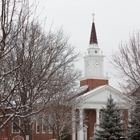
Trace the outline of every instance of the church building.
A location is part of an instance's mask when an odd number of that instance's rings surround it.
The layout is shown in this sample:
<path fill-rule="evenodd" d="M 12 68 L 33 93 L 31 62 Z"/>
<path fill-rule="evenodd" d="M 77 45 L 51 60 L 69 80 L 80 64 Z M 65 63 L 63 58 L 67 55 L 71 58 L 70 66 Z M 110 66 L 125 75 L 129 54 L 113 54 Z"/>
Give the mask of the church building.
<path fill-rule="evenodd" d="M 98 45 L 98 41 L 97 38 L 95 25 L 94 20 L 94 13 L 93 15 L 93 19 L 89 44 L 89 45 L 87 49 L 87 54 L 83 57 L 84 61 L 84 67 L 85 73 L 83 78 L 80 82 L 80 86 L 82 90 L 83 89 L 82 93 L 79 94 L 79 97 L 82 97 L 82 101 L 80 102 L 79 115 L 80 119 L 81 117 L 79 124 L 80 122 L 81 129 L 76 133 L 74 132 L 72 136 L 72 140 L 92 140 L 94 136 L 94 132 L 95 128 L 99 123 L 99 119 L 101 116 L 102 111 L 102 107 L 104 107 L 107 100 L 107 99 L 111 93 L 112 97 L 116 103 L 123 103 L 124 99 L 122 93 L 116 89 L 109 85 L 109 77 L 105 76 L 104 73 L 104 57 L 105 57 L 102 53 Z M 127 120 L 127 111 L 123 110 L 124 118 L 125 123 Z M 85 124 L 83 120 L 84 115 L 83 115 L 84 113 L 87 117 L 88 120 Z M 73 130 L 75 126 L 75 123 L 73 123 Z M 73 116 L 75 112 L 73 109 Z"/>

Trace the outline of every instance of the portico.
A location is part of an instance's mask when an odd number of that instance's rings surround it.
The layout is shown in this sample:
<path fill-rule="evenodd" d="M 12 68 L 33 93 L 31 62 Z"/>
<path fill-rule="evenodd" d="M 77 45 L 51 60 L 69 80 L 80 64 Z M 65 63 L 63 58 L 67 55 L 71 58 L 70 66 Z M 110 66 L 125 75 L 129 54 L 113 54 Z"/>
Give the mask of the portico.
<path fill-rule="evenodd" d="M 94 109 L 86 108 L 81 108 L 83 109 L 79 109 L 79 118 L 80 122 L 79 123 L 80 127 L 78 132 L 76 135 L 75 130 L 73 133 L 72 140 L 76 140 L 76 136 L 77 138 L 77 140 L 87 140 L 88 138 L 94 136 L 92 135 L 94 134 L 90 135 L 89 128 L 91 132 L 92 131 L 94 131 L 94 128 L 96 124 L 99 124 L 99 115 L 100 109 L 98 108 Z M 88 115 L 86 111 L 88 110 L 88 114 L 89 112 L 90 111 L 90 117 L 94 117 L 93 118 L 94 121 L 96 121 L 92 123 L 92 126 L 89 126 L 89 119 L 92 119 L 92 118 L 88 118 L 88 122 L 85 122 L 84 116 L 85 116 L 89 115 L 89 113 Z M 73 130 L 76 129 L 74 128 L 75 124 L 73 122 Z M 74 109 L 73 111 L 73 117 L 74 115 Z M 92 127 L 92 130 L 91 129 Z"/>
<path fill-rule="evenodd" d="M 96 88 L 91 91 L 87 92 L 81 96 L 83 99 L 80 103 L 81 108 L 79 108 L 79 129 L 77 133 L 75 132 L 73 132 L 72 140 L 90 140 L 90 138 L 93 138 L 94 134 L 95 128 L 100 121 L 101 113 L 104 106 L 105 108 L 106 100 L 107 102 L 107 97 L 111 94 L 113 98 L 115 101 L 116 102 L 121 103 L 119 102 L 124 102 L 123 97 L 123 96 L 119 91 L 112 87 L 108 85 L 104 85 Z M 73 130 L 75 124 L 73 122 Z M 74 109 L 73 111 L 73 117 L 74 115 Z M 85 117 L 86 115 L 86 118 L 83 118 Z M 86 119 L 86 122 L 85 120 Z"/>

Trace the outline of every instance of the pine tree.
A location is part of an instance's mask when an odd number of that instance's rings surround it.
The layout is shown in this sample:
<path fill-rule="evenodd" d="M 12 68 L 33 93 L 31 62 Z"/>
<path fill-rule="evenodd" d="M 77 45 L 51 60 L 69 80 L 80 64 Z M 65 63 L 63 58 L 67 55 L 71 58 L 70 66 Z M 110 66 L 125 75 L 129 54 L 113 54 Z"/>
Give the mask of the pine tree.
<path fill-rule="evenodd" d="M 113 99 L 111 95 L 110 96 L 107 100 L 106 106 L 107 107 L 103 108 L 102 116 L 100 120 L 100 124 L 97 127 L 95 131 L 94 139 L 97 140 L 119 140 L 124 137 L 123 132 L 123 125 L 122 116 L 116 105 L 116 104 Z"/>
<path fill-rule="evenodd" d="M 128 128 L 128 135 L 127 133 L 128 140 L 140 140 L 140 101 L 139 97 L 136 101 L 135 105 L 132 112 L 131 113 L 131 121 L 128 123 L 130 124 Z"/>

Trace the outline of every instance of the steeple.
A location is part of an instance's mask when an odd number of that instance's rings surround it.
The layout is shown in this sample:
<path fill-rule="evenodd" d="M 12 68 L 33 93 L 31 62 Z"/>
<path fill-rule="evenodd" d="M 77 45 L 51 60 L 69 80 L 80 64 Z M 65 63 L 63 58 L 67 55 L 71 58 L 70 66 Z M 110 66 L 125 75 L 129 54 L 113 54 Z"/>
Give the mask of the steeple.
<path fill-rule="evenodd" d="M 82 58 L 84 58 L 84 63 L 85 67 L 84 65 L 85 73 L 83 78 L 80 82 L 81 87 L 82 86 L 87 85 L 89 86 L 88 90 L 90 90 L 94 88 L 99 86 L 106 85 L 108 84 L 108 80 L 109 78 L 105 76 L 104 75 L 104 55 L 100 52 L 100 48 L 98 47 L 98 43 L 96 33 L 94 21 L 94 14 L 91 15 L 93 15 L 93 19 L 91 31 L 89 46 L 88 46 L 86 55 Z"/>
<path fill-rule="evenodd" d="M 92 28 L 91 30 L 90 43 L 87 49 L 87 53 L 88 52 L 84 57 L 85 69 L 85 73 L 84 78 L 87 79 L 106 79 L 106 77 L 104 75 L 104 56 L 100 50 L 100 47 L 98 47 L 98 43 L 97 40 L 95 27 L 94 20 L 94 14 L 92 14 L 93 16 Z"/>
<path fill-rule="evenodd" d="M 89 44 L 98 44 L 96 33 L 94 19 L 94 13 L 92 14 L 93 16 L 92 28 L 91 31 L 90 40 Z"/>

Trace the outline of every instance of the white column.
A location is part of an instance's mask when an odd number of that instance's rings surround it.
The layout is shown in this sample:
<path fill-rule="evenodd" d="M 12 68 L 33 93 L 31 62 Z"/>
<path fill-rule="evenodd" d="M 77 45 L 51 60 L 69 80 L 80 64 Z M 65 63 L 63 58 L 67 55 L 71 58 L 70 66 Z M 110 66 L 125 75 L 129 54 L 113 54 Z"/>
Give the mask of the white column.
<path fill-rule="evenodd" d="M 72 140 L 75 140 L 76 139 L 75 134 L 75 130 L 76 132 L 75 127 L 75 111 L 76 110 L 72 109 Z"/>
<path fill-rule="evenodd" d="M 87 140 L 87 130 L 88 126 L 86 125 L 85 124 L 83 129 L 84 135 L 84 140 Z"/>
<path fill-rule="evenodd" d="M 96 124 L 99 124 L 99 115 L 100 109 L 96 109 Z"/>
<path fill-rule="evenodd" d="M 78 140 L 84 140 L 83 137 L 84 136 L 83 133 L 83 109 L 79 109 L 79 114 L 80 124 L 79 122 L 80 128 L 78 138 Z"/>

